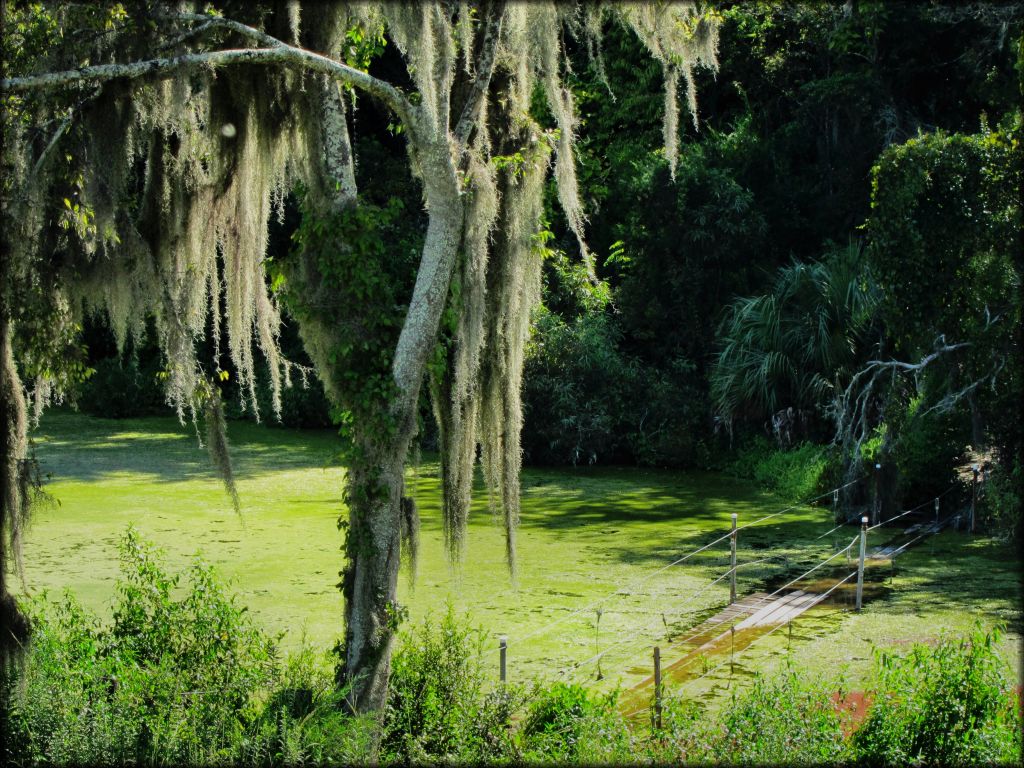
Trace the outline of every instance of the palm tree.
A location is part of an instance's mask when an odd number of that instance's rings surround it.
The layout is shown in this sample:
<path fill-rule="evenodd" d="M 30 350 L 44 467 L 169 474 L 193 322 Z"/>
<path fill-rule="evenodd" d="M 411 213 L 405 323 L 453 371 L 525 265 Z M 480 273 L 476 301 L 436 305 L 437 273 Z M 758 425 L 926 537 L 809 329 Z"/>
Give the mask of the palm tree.
<path fill-rule="evenodd" d="M 877 305 L 878 290 L 864 264 L 860 245 L 852 242 L 844 248 L 833 249 L 823 260 L 807 263 L 795 262 L 780 268 L 768 294 L 734 299 L 725 309 L 718 328 L 718 349 L 710 378 L 712 399 L 717 416 L 730 430 L 734 421 L 771 418 L 778 438 L 796 417 L 804 420 L 827 403 L 838 382 L 847 377 L 860 352 Z"/>

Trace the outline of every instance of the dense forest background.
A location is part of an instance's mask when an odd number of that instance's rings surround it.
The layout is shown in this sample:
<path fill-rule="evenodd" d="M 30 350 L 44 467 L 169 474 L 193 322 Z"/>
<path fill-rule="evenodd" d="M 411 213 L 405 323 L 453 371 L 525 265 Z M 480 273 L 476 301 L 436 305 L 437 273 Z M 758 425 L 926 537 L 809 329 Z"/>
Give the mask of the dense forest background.
<path fill-rule="evenodd" d="M 662 147 L 662 71 L 614 24 L 605 31 L 603 57 L 579 43 L 570 78 L 582 120 L 578 160 L 597 279 L 590 278 L 551 190 L 546 227 L 536 240 L 546 257 L 543 305 L 537 308 L 525 379 L 524 459 L 527 463 L 567 465 L 618 463 L 742 471 L 789 495 L 807 494 L 870 461 L 884 465 L 889 503 L 918 500 L 946 486 L 961 466 L 979 463 L 988 474 L 987 523 L 1012 534 L 1019 530 L 1021 463 L 1020 278 L 1023 268 L 1019 195 L 1024 11 L 1018 4 L 855 3 L 741 3 L 721 6 L 720 71 L 700 73 L 698 122 L 681 125 L 680 160 L 673 179 Z M 406 169 L 404 139 L 369 100 L 360 100 L 354 114 L 361 211 L 351 240 L 352 258 L 381 249 L 392 254 L 390 273 L 369 289 L 409 295 L 425 223 L 420 190 Z M 164 409 L 158 376 L 163 364 L 153 343 L 140 343 L 119 357 L 110 330 L 96 317 L 83 330 L 89 365 L 96 370 L 77 394 L 78 407 L 101 416 L 129 416 Z M 342 423 L 312 379 L 285 394 L 283 424 L 290 428 Z M 301 216 L 293 200 L 272 234 L 271 255 L 287 253 Z M 384 46 L 372 66 L 394 81 L 404 70 L 396 53 Z M 436 448 L 436 433 L 424 394 L 421 445 Z M 293 324 L 287 327 L 284 348 L 293 360 L 305 361 Z M 901 365 L 873 369 L 871 361 L 898 361 Z"/>

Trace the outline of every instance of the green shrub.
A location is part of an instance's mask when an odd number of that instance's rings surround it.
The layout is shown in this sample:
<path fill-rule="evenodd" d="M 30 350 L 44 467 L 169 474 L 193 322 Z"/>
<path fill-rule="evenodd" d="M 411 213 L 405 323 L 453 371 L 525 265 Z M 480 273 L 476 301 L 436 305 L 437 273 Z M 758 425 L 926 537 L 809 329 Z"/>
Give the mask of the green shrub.
<path fill-rule="evenodd" d="M 700 403 L 699 378 L 694 363 L 681 357 L 669 361 L 664 368 L 655 367 L 624 351 L 622 332 L 614 316 L 602 311 L 589 311 L 568 321 L 541 306 L 535 314 L 535 331 L 527 350 L 523 397 L 527 428 L 523 433 L 524 452 L 532 464 L 584 464 L 630 462 L 642 465 L 692 465 L 698 461 L 697 437 L 704 414 Z"/>
<path fill-rule="evenodd" d="M 393 656 L 388 701 L 384 716 L 382 751 L 386 758 L 418 762 L 442 759 L 497 759 L 510 755 L 512 747 L 508 734 L 512 716 L 520 697 L 515 688 L 484 695 L 485 677 L 482 659 L 484 638 L 483 630 L 470 628 L 449 608 L 437 626 L 430 616 L 408 633 L 403 633 L 400 644 Z"/>
<path fill-rule="evenodd" d="M 954 469 L 969 434 L 969 421 L 966 413 L 928 413 L 929 403 L 923 395 L 911 399 L 902 413 L 892 419 L 892 436 L 891 455 L 896 467 L 900 495 L 908 506 L 944 492 L 955 478 Z"/>
<path fill-rule="evenodd" d="M 993 647 L 998 640 L 999 629 L 986 633 L 979 627 L 970 636 L 961 638 L 943 637 L 935 647 L 916 644 L 906 656 L 880 652 L 876 656 L 878 690 L 866 720 L 854 736 L 853 743 L 858 759 L 868 762 L 941 764 L 973 764 L 997 762 L 1019 763 L 1021 758 L 1021 721 L 1020 702 L 1011 689 L 1008 669 Z"/>
<path fill-rule="evenodd" d="M 210 568 L 197 561 L 189 570 L 183 598 L 174 598 L 180 578 L 165 574 L 154 552 L 130 530 L 121 543 L 122 574 L 112 626 L 105 626 L 69 595 L 58 605 L 48 606 L 40 600 L 31 605 L 34 630 L 27 656 L 12 697 L 13 725 L 21 734 L 22 752 L 12 757 L 18 762 L 90 763 L 213 762 L 228 760 L 258 708 L 254 693 L 271 686 L 276 660 L 274 643 L 253 626 L 246 613 L 217 583 Z"/>
<path fill-rule="evenodd" d="M 138 361 L 131 357 L 124 365 L 117 356 L 98 360 L 95 364 L 95 373 L 83 383 L 77 399 L 78 406 L 86 413 L 105 418 L 127 418 L 166 412 L 165 398 L 157 377 L 159 370 L 157 366 L 140 367 Z"/>
<path fill-rule="evenodd" d="M 983 525 L 998 536 L 1011 542 L 1020 542 L 1022 533 L 1021 516 L 1021 490 L 1024 485 L 1024 469 L 1019 458 L 1015 457 L 1008 465 L 1002 463 L 996 464 L 986 475 L 981 491 L 979 504 L 980 518 Z"/>
<path fill-rule="evenodd" d="M 302 649 L 286 660 L 259 715 L 239 742 L 235 762 L 250 765 L 286 765 L 335 763 L 351 764 L 367 760 L 372 755 L 377 719 L 371 716 L 354 717 L 347 713 L 345 698 L 349 690 L 337 688 L 330 653 L 316 651 L 303 643 Z"/>
<path fill-rule="evenodd" d="M 833 706 L 827 687 L 802 679 L 791 667 L 777 677 L 769 679 L 758 677 L 749 693 L 732 703 L 722 722 L 723 731 L 715 749 L 718 759 L 726 763 L 787 764 L 816 764 L 840 762 L 845 756 L 845 746 L 840 717 Z"/>
<path fill-rule="evenodd" d="M 771 678 L 756 677 L 750 689 L 740 696 L 735 695 L 716 720 L 711 719 L 699 704 L 667 695 L 663 715 L 663 727 L 647 745 L 647 755 L 656 763 L 793 764 L 819 764 L 841 762 L 848 756 L 840 718 L 831 702 L 829 686 L 800 677 L 791 667 Z"/>
<path fill-rule="evenodd" d="M 754 480 L 764 488 L 787 500 L 794 502 L 809 499 L 828 490 L 837 479 L 837 467 L 830 451 L 825 447 L 806 442 L 788 450 L 781 450 L 763 436 L 755 436 L 739 450 L 736 460 L 729 466 L 728 471 L 735 476 Z"/>
<path fill-rule="evenodd" d="M 545 762 L 576 762 L 586 764 L 601 762 L 624 762 L 633 759 L 632 743 L 629 732 L 617 706 L 618 691 L 605 695 L 596 694 L 576 684 L 556 683 L 549 688 L 536 691 L 519 733 L 524 759 Z"/>

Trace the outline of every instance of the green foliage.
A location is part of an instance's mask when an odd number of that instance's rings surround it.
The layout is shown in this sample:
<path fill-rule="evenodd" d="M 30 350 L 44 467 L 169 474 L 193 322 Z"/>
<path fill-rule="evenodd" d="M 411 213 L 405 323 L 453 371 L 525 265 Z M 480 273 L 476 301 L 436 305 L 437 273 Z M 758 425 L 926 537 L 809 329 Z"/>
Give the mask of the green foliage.
<path fill-rule="evenodd" d="M 1019 289 L 1019 275 L 1014 268 L 1015 252 L 1019 269 L 1019 250 L 1021 169 L 1012 156 L 1019 151 L 1016 137 L 987 129 L 975 135 L 930 133 L 885 150 L 872 170 L 872 211 L 866 228 L 870 237 L 869 260 L 885 296 L 880 310 L 898 350 L 906 354 L 930 350 L 936 336 L 944 333 L 951 342 L 973 340 L 988 330 L 992 316 L 1004 313 Z"/>
<path fill-rule="evenodd" d="M 316 210 L 306 195 L 301 200 L 302 222 L 293 234 L 293 252 L 283 259 L 275 277 L 289 311 L 299 319 L 307 351 L 315 357 L 335 407 L 334 416 L 345 437 L 352 439 L 351 425 L 358 424 L 368 434 L 390 432 L 388 404 L 395 393 L 390 360 L 405 316 L 400 310 L 412 285 L 418 253 L 417 235 L 404 226 L 404 202 L 397 196 L 380 205 L 368 201 L 337 211 Z"/>
<path fill-rule="evenodd" d="M 1007 419 L 1004 414 L 1016 411 L 1024 383 L 1020 373 L 1019 334 L 1022 306 L 1020 290 L 1024 257 L 1020 237 L 1021 213 L 1020 114 L 1013 129 L 992 131 L 983 122 L 978 134 L 929 133 L 884 151 L 872 170 L 872 211 L 866 226 L 870 239 L 869 260 L 882 292 L 880 316 L 896 354 L 914 363 L 941 345 L 962 345 L 935 360 L 911 386 L 890 389 L 886 417 L 893 422 L 894 438 L 909 456 L 907 469 L 925 474 L 952 451 L 950 443 L 978 446 L 991 438 L 1004 456 L 1018 452 L 1023 436 L 1020 419 Z M 934 418 L 944 412 L 951 413 L 946 420 Z M 919 410 L 919 399 L 929 407 Z"/>
<path fill-rule="evenodd" d="M 992 646 L 999 638 L 998 630 L 986 634 L 979 626 L 968 638 L 943 637 L 936 646 L 916 645 L 906 656 L 879 651 L 875 660 L 880 687 L 865 722 L 854 735 L 853 743 L 858 759 L 872 763 L 903 764 L 914 763 L 954 765 L 1020 761 L 1021 703 L 1010 687 L 1005 665 Z"/>
<path fill-rule="evenodd" d="M 997 464 L 986 474 L 979 503 L 979 519 L 986 529 L 1005 539 L 1014 542 L 1020 542 L 1022 535 L 1022 489 L 1024 489 L 1024 467 L 1021 462 L 1021 458 L 1017 456 L 1012 458 L 1004 464 Z"/>
<path fill-rule="evenodd" d="M 834 249 L 823 261 L 806 264 L 796 262 L 779 270 L 768 294 L 737 299 L 727 306 L 717 332 L 718 352 L 710 375 L 712 399 L 718 415 L 728 423 L 738 419 L 764 419 L 790 407 L 802 415 L 820 413 L 837 383 L 850 374 L 861 350 L 877 299 L 875 286 L 863 266 L 860 248 L 852 243 L 844 249 Z"/>
<path fill-rule="evenodd" d="M 716 753 L 716 759 L 733 764 L 793 764 L 816 765 L 841 762 L 848 756 L 840 718 L 831 701 L 828 687 L 802 679 L 793 668 L 788 668 L 773 679 L 757 678 L 750 691 L 738 700 L 734 699 L 723 720 L 724 733 Z"/>
<path fill-rule="evenodd" d="M 895 461 L 900 492 L 905 500 L 914 502 L 945 491 L 953 480 L 953 469 L 963 452 L 964 438 L 969 428 L 963 413 L 951 413 L 929 412 L 928 399 L 924 394 L 911 399 L 906 411 L 891 418 L 892 428 L 897 437 L 890 449 L 891 460 Z"/>
<path fill-rule="evenodd" d="M 348 713 L 345 701 L 348 690 L 337 686 L 329 654 L 317 652 L 304 644 L 301 651 L 288 657 L 280 670 L 273 689 L 269 691 L 261 711 L 238 744 L 236 762 L 248 765 L 286 765 L 336 763 L 349 764 L 359 762 L 372 752 L 377 721 L 373 716 L 354 717 Z"/>
<path fill-rule="evenodd" d="M 510 719 L 522 696 L 513 688 L 486 693 L 483 660 L 484 633 L 465 626 L 466 617 L 457 617 L 450 605 L 437 626 L 430 616 L 401 639 L 401 644 L 393 657 L 388 699 L 384 717 L 382 749 L 386 756 L 403 761 L 498 759 L 511 757 Z"/>
<path fill-rule="evenodd" d="M 104 626 L 68 595 L 63 602 L 48 608 L 41 600 L 33 605 L 33 640 L 13 699 L 14 727 L 22 736 L 25 752 L 15 757 L 20 762 L 82 763 L 165 762 L 203 763 L 228 760 L 258 710 L 254 694 L 272 682 L 276 661 L 275 645 L 254 626 L 246 613 L 215 579 L 211 568 L 198 560 L 187 573 L 187 585 L 164 571 L 155 552 L 130 529 L 121 542 L 122 574 L 111 625 Z"/>
<path fill-rule="evenodd" d="M 527 349 L 523 394 L 526 418 L 523 442 L 525 455 L 533 463 L 568 464 L 629 461 L 640 464 L 693 463 L 698 453 L 697 436 L 701 415 L 698 379 L 694 364 L 685 358 L 667 360 L 659 367 L 647 363 L 627 350 L 619 317 L 613 311 L 613 294 L 607 281 L 590 281 L 582 264 L 571 263 L 562 251 L 553 251 L 547 262 L 548 276 L 544 304 L 534 314 L 534 332 Z"/>
<path fill-rule="evenodd" d="M 837 477 L 837 467 L 834 455 L 830 449 L 807 442 L 802 443 L 789 450 L 781 450 L 764 436 L 753 436 L 737 453 L 737 457 L 728 468 L 729 472 L 738 477 L 753 479 L 767 489 L 784 499 L 793 502 L 810 499 L 832 487 Z"/>
<path fill-rule="evenodd" d="M 596 694 L 576 684 L 555 683 L 539 692 L 527 711 L 520 733 L 524 758 L 534 760 L 591 764 L 597 762 L 620 762 L 631 759 L 630 736 L 617 706 L 618 691 L 606 695 Z"/>
<path fill-rule="evenodd" d="M 118 357 L 108 357 L 95 362 L 95 372 L 81 387 L 77 400 L 78 405 L 84 412 L 106 418 L 124 418 L 162 413 L 166 407 L 164 396 L 157 378 L 158 370 L 153 365 L 144 369 L 134 357 L 123 363 Z"/>

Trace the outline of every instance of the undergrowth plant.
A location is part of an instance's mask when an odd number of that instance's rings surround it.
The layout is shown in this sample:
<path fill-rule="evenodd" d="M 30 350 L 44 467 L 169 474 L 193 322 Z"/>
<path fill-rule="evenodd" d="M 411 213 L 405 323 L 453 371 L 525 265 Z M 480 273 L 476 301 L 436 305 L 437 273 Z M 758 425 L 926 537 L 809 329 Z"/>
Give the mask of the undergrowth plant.
<path fill-rule="evenodd" d="M 85 763 L 217 762 L 230 760 L 236 745 L 259 709 L 257 693 L 272 686 L 278 659 L 274 642 L 255 626 L 246 612 L 215 578 L 212 568 L 197 559 L 182 579 L 165 571 L 156 552 L 130 528 L 119 544 L 122 572 L 112 623 L 104 624 L 67 593 L 61 602 L 47 606 L 42 598 L 31 604 L 34 631 L 13 700 L 9 729 L 18 732 L 23 752 L 11 756 L 16 762 Z"/>
<path fill-rule="evenodd" d="M 604 695 L 586 689 L 580 685 L 557 682 L 546 688 L 537 688 L 519 732 L 524 759 L 531 761 L 592 764 L 602 762 L 621 763 L 633 759 L 633 745 L 630 732 L 618 708 L 618 690 Z"/>
<path fill-rule="evenodd" d="M 510 759 L 517 755 L 511 736 L 511 718 L 525 697 L 521 689 L 511 686 L 492 690 L 483 668 L 484 631 L 470 626 L 465 617 L 457 617 L 450 604 L 438 623 L 430 616 L 402 636 L 402 642 L 393 657 L 389 694 L 383 722 L 382 752 L 385 758 L 404 762 L 469 761 Z"/>
<path fill-rule="evenodd" d="M 736 460 L 729 465 L 728 470 L 733 476 L 755 480 L 758 484 L 788 501 L 796 502 L 810 499 L 833 484 L 837 467 L 828 449 L 808 442 L 802 443 L 788 450 L 780 449 L 765 437 L 756 436 L 738 451 Z"/>
<path fill-rule="evenodd" d="M 968 637 L 945 636 L 933 647 L 919 643 L 903 656 L 880 650 L 875 657 L 879 689 L 866 721 L 852 739 L 858 759 L 867 762 L 967 765 L 998 762 L 1019 763 L 1021 756 L 1021 701 L 1011 688 L 1009 670 L 994 648 L 1001 630 L 984 631 L 979 625 Z"/>

